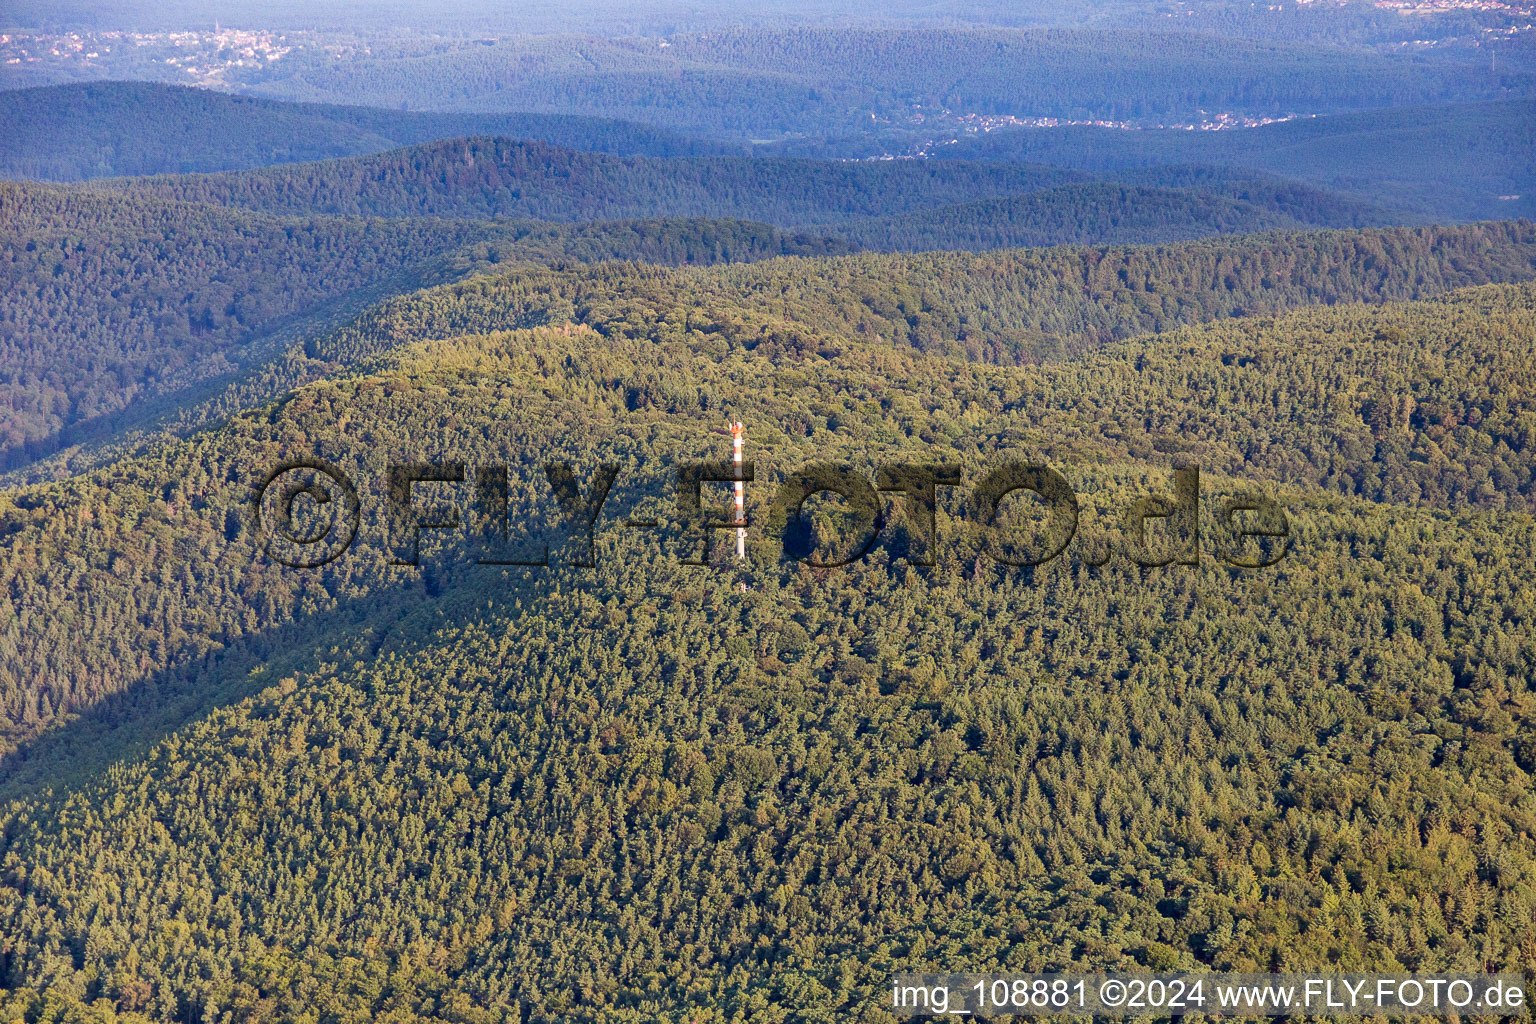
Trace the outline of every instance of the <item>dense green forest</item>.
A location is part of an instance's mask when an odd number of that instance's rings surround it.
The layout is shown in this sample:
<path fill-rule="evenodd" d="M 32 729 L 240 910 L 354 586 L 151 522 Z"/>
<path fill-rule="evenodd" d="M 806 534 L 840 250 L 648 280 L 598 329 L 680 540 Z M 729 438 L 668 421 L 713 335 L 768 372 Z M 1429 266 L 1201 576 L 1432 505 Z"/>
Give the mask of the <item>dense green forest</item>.
<path fill-rule="evenodd" d="M 773 212 L 830 215 L 846 201 L 877 209 L 990 189 L 1033 188 L 1071 175 L 1043 169 L 954 165 L 936 175 L 914 164 L 827 164 L 804 161 L 629 161 L 503 141 L 441 144 L 378 157 L 231 175 L 124 181 L 111 191 L 0 185 L 4 294 L 0 302 L 5 372 L 0 382 L 0 464 L 15 465 L 119 428 L 125 409 L 142 418 L 146 402 L 231 374 L 280 350 L 294 332 L 348 314 L 385 292 L 436 283 L 504 263 L 624 259 L 663 263 L 741 262 L 781 255 L 822 255 L 855 249 L 955 249 L 1098 241 L 1169 241 L 1221 233 L 1369 221 L 1386 215 L 1305 188 L 1190 169 L 1168 171 L 1170 179 L 1193 187 L 1176 190 L 1095 186 L 1041 190 L 1013 199 L 838 225 L 821 237 L 738 221 L 661 221 L 561 225 L 507 220 L 366 220 L 292 213 L 311 203 L 347 213 L 468 214 L 502 202 L 500 211 L 548 214 Z M 534 187 L 527 168 L 539 158 L 544 177 L 565 183 L 559 196 Z M 269 208 L 285 216 L 217 207 L 188 198 Z"/>
<path fill-rule="evenodd" d="M 671 156 L 719 152 L 723 147 L 647 126 L 604 119 L 552 114 L 439 114 L 281 102 L 198 89 L 139 82 L 103 82 L 0 92 L 0 133 L 10 142 L 0 153 L 0 177 L 64 181 L 133 175 L 230 170 L 372 153 L 436 139 L 490 134 L 532 139 L 567 148 L 624 155 Z"/>
<path fill-rule="evenodd" d="M 1536 276 L 1536 224 L 1516 222 L 1452 228 L 1402 228 L 1208 240 L 1165 247 L 1071 247 L 976 254 L 861 255 L 819 260 L 778 260 L 697 270 L 609 264 L 569 273 L 520 271 L 469 280 L 432 293 L 430 301 L 407 296 L 382 303 L 346 326 L 304 341 L 302 351 L 326 372 L 363 363 L 401 344 L 458 333 L 465 322 L 507 330 L 570 321 L 646 324 L 657 310 L 692 325 L 696 308 L 743 344 L 808 345 L 774 329 L 780 319 L 957 358 L 1010 364 L 1031 363 L 1078 354 L 1134 335 L 1236 316 L 1258 316 L 1314 304 L 1428 297 L 1456 287 L 1495 281 L 1524 281 Z"/>
<path fill-rule="evenodd" d="M 33 1014 L 96 1003 L 101 1019 L 285 1019 L 580 1020 L 880 1019 L 886 973 L 898 968 L 1202 968 L 1517 969 L 1536 952 L 1531 653 L 1524 643 L 1536 604 L 1523 563 L 1531 541 L 1535 285 L 1491 286 L 1419 303 L 1309 309 L 1138 335 L 1040 366 L 995 366 L 858 329 L 824 292 L 765 307 L 760 286 L 799 261 L 654 275 L 654 292 L 510 332 L 494 288 L 517 288 L 516 275 L 426 291 L 393 314 L 425 327 L 382 356 L 185 440 L 71 481 L 10 492 L 5 503 L 7 660 L 105 686 L 75 695 L 8 678 L 6 706 L 20 730 L 74 698 L 79 715 L 6 757 L 1 894 L 10 1007 Z M 1295 550 L 1273 570 L 1085 564 L 1082 549 L 1031 573 L 980 561 L 957 530 L 964 507 L 946 504 L 944 557 L 925 573 L 902 557 L 900 514 L 887 548 L 830 576 L 764 554 L 747 568 L 679 566 L 678 540 L 617 529 L 632 511 L 667 518 L 675 463 L 720 451 L 711 427 L 742 417 L 765 481 L 814 459 L 954 461 L 974 475 L 1011 451 L 1058 465 L 1082 495 L 1085 545 L 1118 541 L 1112 518 L 1134 495 L 1166 487 L 1171 462 L 1199 461 L 1210 501 L 1260 485 L 1288 508 Z M 461 542 L 429 546 L 426 570 L 389 569 L 382 511 L 370 493 L 357 547 L 324 571 L 300 574 L 255 557 L 245 508 L 252 482 L 281 455 L 319 450 L 370 488 L 388 462 L 404 458 L 509 463 L 512 522 L 531 525 L 550 508 L 536 468 L 548 456 L 623 467 L 594 570 L 476 568 Z M 983 293 L 996 274 L 974 256 L 968 286 Z"/>
<path fill-rule="evenodd" d="M 142 197 L 231 205 L 285 215 L 316 213 L 358 216 L 524 217 L 563 221 L 677 216 L 746 218 L 787 226 L 819 226 L 836 234 L 840 220 L 885 217 L 897 232 L 910 220 L 913 236 L 929 239 L 922 246 L 903 241 L 899 247 L 966 248 L 987 224 L 987 206 L 941 212 L 939 208 L 991 199 L 1016 226 L 1017 242 L 1004 230 L 989 246 L 1029 243 L 1031 229 L 1047 244 L 1156 240 L 1287 227 L 1340 227 L 1427 220 L 1425 212 L 1402 208 L 1404 196 L 1389 192 L 1373 201 L 1259 171 L 1189 164 L 1089 172 L 1029 163 L 984 161 L 851 161 L 733 157 L 629 158 L 565 150 L 503 137 L 446 140 L 357 158 L 219 174 L 116 179 L 98 185 Z M 1132 190 L 1088 187 L 1099 174 Z"/>
<path fill-rule="evenodd" d="M 1428 295 L 1473 282 L 1536 277 L 1536 231 L 1530 224 L 1435 231 L 1402 229 L 1204 242 L 1169 248 L 1073 249 L 981 255 L 865 256 L 672 271 L 622 262 L 556 272 L 526 266 L 380 304 L 344 326 L 304 341 L 234 385 L 212 405 L 225 415 L 388 357 L 403 346 L 468 333 L 568 324 L 611 337 L 662 339 L 664 331 L 695 332 L 747 350 L 808 356 L 846 344 L 880 344 L 959 360 L 1025 365 L 1098 351 L 1119 340 L 1188 323 L 1219 322 L 1239 311 L 1264 324 L 1266 314 L 1323 301 Z M 0 712 L 11 729 L 27 733 L 48 720 L 35 712 L 42 700 L 56 713 L 81 709 L 121 688 L 123 662 L 133 650 L 141 667 L 168 667 L 202 646 L 203 629 L 148 647 L 131 633 L 115 637 L 107 630 L 54 669 L 38 669 L 0 689 Z M 1526 451 L 1517 414 L 1507 406 L 1498 420 L 1485 408 L 1483 429 L 1496 431 L 1488 452 L 1466 439 L 1457 453 L 1460 465 L 1483 464 L 1475 484 L 1447 492 L 1423 480 L 1436 504 L 1462 500 L 1496 474 L 1491 493 L 1522 507 L 1532 468 L 1519 457 L 1493 454 Z M 642 370 L 616 384 L 628 406 L 679 411 L 720 402 L 670 374 Z M 78 628 L 68 615 L 49 614 L 29 623 L 13 616 L 8 627 L 26 665 L 49 664 L 51 646 Z M 1325 441 L 1302 460 L 1313 466 L 1301 478 L 1379 496 L 1380 483 L 1350 482 Z M 158 602 L 164 586 L 120 585 L 131 600 Z M 1390 406 L 1372 406 L 1370 415 L 1391 422 Z M 1076 402 L 1074 388 L 1053 401 Z M 210 622 L 236 615 L 233 607 Z"/>
<path fill-rule="evenodd" d="M 847 243 L 741 221 L 668 220 L 570 225 L 524 221 L 372 220 L 329 217 L 277 217 L 225 208 L 32 185 L 0 184 L 0 366 L 0 466 L 15 464 L 116 428 L 125 409 L 140 415 L 147 404 L 271 356 L 293 335 L 354 314 L 383 295 L 456 278 L 501 263 L 631 259 L 663 264 L 744 261 L 782 255 L 819 255 L 847 250 Z"/>
<path fill-rule="evenodd" d="M 756 154 L 842 158 L 921 152 L 931 157 L 1042 164 L 1090 172 L 1058 181 L 1103 177 L 1146 187 L 1195 188 L 1278 208 L 1313 226 L 1350 226 L 1382 221 L 1506 218 L 1536 211 L 1531 159 L 1536 110 L 1528 100 L 1399 109 L 1296 120 L 1242 131 L 1133 131 L 1079 127 L 973 130 L 940 122 L 920 128 L 888 126 L 856 136 L 799 138 L 791 143 L 753 147 Z M 700 156 L 733 148 L 634 123 L 559 115 L 426 113 L 288 103 L 141 83 L 107 83 L 0 92 L 0 130 L 16 141 L 0 153 L 0 176 L 63 180 L 248 168 L 366 154 L 439 139 L 491 134 L 615 156 Z M 721 165 L 660 176 L 668 184 L 600 160 L 558 169 L 550 172 L 571 180 L 530 179 L 521 191 L 548 198 L 464 198 L 463 207 L 492 213 L 515 207 L 510 215 L 573 218 L 676 214 L 732 216 L 813 220 L 825 212 L 791 205 L 805 191 L 846 191 L 854 180 L 874 196 L 924 176 L 910 167 L 879 170 L 837 165 L 817 171 L 770 163 L 756 175 Z M 994 193 L 933 195 L 912 183 L 919 204 L 963 202 Z M 1336 207 L 1350 203 L 1377 212 L 1342 217 Z M 846 215 L 891 216 L 895 210 L 865 210 Z M 1264 185 L 1260 171 L 1282 176 Z M 335 198 L 324 199 L 325 210 L 338 209 Z M 590 184 L 590 195 L 572 189 Z"/>
<path fill-rule="evenodd" d="M 1389 205 L 1400 196 L 1380 195 L 1368 200 L 1254 169 L 1206 164 L 1167 164 L 1155 166 L 1119 168 L 1104 172 L 1107 180 L 1141 187 L 1175 189 L 1223 197 L 1258 206 L 1303 223 L 1318 226 L 1362 226 L 1391 222 L 1413 222 L 1408 211 Z"/>
<path fill-rule="evenodd" d="M 382 216 L 526 217 L 565 221 L 680 215 L 741 217 L 784 226 L 824 223 L 861 216 L 887 215 L 934 205 L 1026 192 L 1089 178 L 1082 172 L 1024 164 L 892 161 L 858 162 L 733 157 L 667 159 L 627 158 L 561 149 L 536 142 L 495 137 L 443 140 L 374 155 L 221 174 L 111 180 L 101 185 L 149 197 L 232 205 L 274 213 Z"/>
<path fill-rule="evenodd" d="M 1082 243 L 1171 242 L 1211 236 L 1322 226 L 1351 226 L 1388 221 L 1389 216 L 1349 202 L 1305 202 L 1317 195 L 1306 196 L 1295 206 L 1310 215 L 1305 221 L 1268 204 L 1185 189 L 1166 189 L 1108 183 L 1093 183 L 1048 189 L 1016 197 L 979 201 L 889 217 L 864 219 L 833 227 L 837 235 L 862 248 L 881 250 L 985 249 Z"/>
<path fill-rule="evenodd" d="M 471 0 L 419 30 L 423 9 L 358 4 L 355 22 L 308 31 L 339 8 L 277 0 L 260 28 L 224 20 L 229 2 L 107 0 L 87 17 L 23 2 L 0 27 L 0 523 L 0 1024 L 891 1024 L 889 977 L 903 971 L 1529 972 L 1536 950 L 1536 58 L 1517 8 L 1107 0 L 898 5 L 832 0 L 808 16 L 789 0 L 712 10 L 678 0 L 486 10 Z M 728 527 L 726 466 L 734 421 L 746 425 L 748 548 L 738 559 Z M 1043 464 L 1074 493 L 1071 511 L 999 485 Z M 859 486 L 781 507 L 818 462 Z"/>
<path fill-rule="evenodd" d="M 297 333 L 347 315 L 385 293 L 449 280 L 504 263 L 627 259 L 661 263 L 741 262 L 781 255 L 821 255 L 856 249 L 974 249 L 1077 242 L 1165 242 L 1223 233 L 1380 222 L 1385 212 L 1295 184 L 1191 167 L 1161 171 L 1178 189 L 1097 185 L 1051 187 L 1081 174 L 1028 166 L 700 158 L 681 160 L 622 159 L 505 140 L 463 140 L 349 160 L 221 175 L 118 180 L 106 190 L 0 185 L 5 292 L 0 304 L 5 370 L 0 382 L 0 466 L 17 466 L 64 447 L 103 436 L 176 404 L 190 389 L 262 362 Z M 782 223 L 896 209 L 906 214 L 827 225 L 818 236 L 735 220 L 555 224 L 461 219 L 488 215 L 572 218 L 640 215 L 768 216 Z M 925 203 L 1023 190 L 1017 198 L 923 209 Z"/>
<path fill-rule="evenodd" d="M 327 335 L 379 292 L 359 285 L 409 243 L 412 261 L 378 286 L 402 288 L 494 271 L 504 274 L 495 288 L 477 284 L 460 298 L 481 316 L 496 308 L 503 328 L 530 326 L 632 302 L 675 304 L 669 290 L 745 288 L 767 305 L 738 311 L 742 324 L 756 323 L 766 310 L 808 306 L 831 311 L 849 328 L 924 348 L 1007 362 L 1034 361 L 1177 324 L 1340 301 L 1422 297 L 1469 284 L 1527 279 L 1536 273 L 1536 235 L 1529 223 L 1258 236 L 1158 248 L 1081 248 L 966 255 L 776 262 L 760 271 L 723 271 L 695 278 L 627 265 L 577 272 L 576 264 L 615 260 L 704 265 L 848 251 L 843 239 L 781 232 L 761 224 L 695 220 L 556 225 L 519 222 L 288 220 L 195 205 L 165 206 L 15 187 L 18 201 L 30 195 L 34 232 L 17 236 L 10 289 L 0 306 L 13 329 L 14 366 L 27 368 L 9 383 L 7 462 L 17 468 L 58 449 L 148 426 L 192 428 L 467 315 L 416 322 L 429 305 L 387 302 Z M 923 242 L 955 247 L 971 240 L 975 216 L 946 225 L 925 217 Z M 908 229 L 889 223 L 847 226 L 860 245 L 901 247 Z M 146 237 L 134 217 L 148 217 L 153 243 L 185 257 L 156 264 L 134 254 Z M 363 255 L 346 246 L 360 237 L 382 240 Z M 1168 225 L 1142 221 L 1140 234 L 1158 237 Z M 285 275 L 303 279 L 313 290 L 280 287 Z M 125 280 L 133 282 L 134 303 L 119 298 Z M 44 476 L 72 463 L 41 466 Z M 1106 218 L 1093 230 L 1113 233 Z"/>
<path fill-rule="evenodd" d="M 109 415 L 143 399 L 232 368 L 240 348 L 285 319 L 394 278 L 397 285 L 410 285 L 409 267 L 424 259 L 495 233 L 489 224 L 424 220 L 394 222 L 329 219 L 283 219 L 201 205 L 136 201 L 22 185 L 0 185 L 0 215 L 7 229 L 0 237 L 0 366 L 0 450 L 9 453 L 51 437 L 62 428 Z"/>

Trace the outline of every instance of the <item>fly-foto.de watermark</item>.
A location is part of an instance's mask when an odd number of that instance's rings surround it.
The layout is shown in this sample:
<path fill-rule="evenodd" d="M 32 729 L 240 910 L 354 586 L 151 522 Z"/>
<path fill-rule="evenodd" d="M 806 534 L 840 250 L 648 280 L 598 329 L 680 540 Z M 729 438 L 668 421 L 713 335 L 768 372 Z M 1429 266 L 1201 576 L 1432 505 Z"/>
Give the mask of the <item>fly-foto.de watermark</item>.
<path fill-rule="evenodd" d="M 570 462 L 548 461 L 540 474 L 551 498 L 554 522 L 513 521 L 507 465 L 448 462 L 390 464 L 382 481 L 380 528 L 393 565 L 420 566 L 424 538 L 458 539 L 455 549 L 476 565 L 595 567 L 599 529 L 668 533 L 676 560 L 690 565 L 730 564 L 730 547 L 720 550 L 722 535 L 735 534 L 735 562 L 796 561 L 824 570 L 859 562 L 886 539 L 911 565 L 934 566 L 949 548 L 962 544 L 1003 566 L 1038 566 L 1060 557 L 1079 534 L 1080 508 L 1077 495 L 1061 472 L 1037 461 L 1001 460 L 970 481 L 957 465 L 907 462 L 879 466 L 871 476 L 845 463 L 817 463 L 786 473 L 774 488 L 772 503 L 757 522 L 749 517 L 744 496 L 758 477 L 753 461 L 696 461 L 677 464 L 670 484 L 674 515 L 667 521 L 612 514 L 625 483 L 619 465 L 604 463 L 581 470 Z M 1122 509 L 1117 543 L 1104 534 L 1082 539 L 1075 553 L 1085 564 L 1100 566 L 1117 553 L 1139 566 L 1199 565 L 1203 553 L 1235 568 L 1256 569 L 1277 564 L 1291 547 L 1290 525 L 1284 508 L 1257 491 L 1203 503 L 1199 467 L 1176 468 L 1165 491 L 1137 496 Z M 303 458 L 278 464 L 257 483 L 250 504 L 259 551 L 274 561 L 295 568 L 316 568 L 344 556 L 362 532 L 364 498 L 347 472 L 321 459 Z M 711 511 L 703 496 L 708 484 L 731 486 L 736 504 Z M 963 514 L 940 523 L 941 491 L 963 490 Z M 1023 497 L 1032 506 L 1029 523 L 1004 514 L 1005 504 Z M 558 558 L 551 555 L 550 526 L 564 538 Z M 888 513 L 900 506 L 900 530 L 892 530 Z M 1215 527 L 1202 531 L 1202 504 Z"/>
<path fill-rule="evenodd" d="M 1412 975 L 1406 974 L 1349 974 L 1320 971 L 1286 974 L 1165 973 L 1153 974 L 898 974 L 891 981 L 888 1009 L 895 1015 L 909 1017 L 1171 1017 L 1193 1015 L 1210 1018 L 1253 1017 L 1527 1017 L 1527 979 L 1521 973 Z"/>

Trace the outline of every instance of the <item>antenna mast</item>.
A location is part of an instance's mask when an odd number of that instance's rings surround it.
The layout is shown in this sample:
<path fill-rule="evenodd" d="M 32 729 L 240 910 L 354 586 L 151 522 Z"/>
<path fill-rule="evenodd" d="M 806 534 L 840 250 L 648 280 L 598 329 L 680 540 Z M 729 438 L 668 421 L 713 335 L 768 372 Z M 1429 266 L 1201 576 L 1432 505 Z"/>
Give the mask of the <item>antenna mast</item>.
<path fill-rule="evenodd" d="M 735 473 L 734 491 L 736 534 L 736 552 L 738 561 L 745 561 L 745 537 L 744 482 L 742 478 L 743 450 L 743 436 L 744 428 L 741 422 L 737 421 L 730 426 L 733 440 L 733 457 Z"/>

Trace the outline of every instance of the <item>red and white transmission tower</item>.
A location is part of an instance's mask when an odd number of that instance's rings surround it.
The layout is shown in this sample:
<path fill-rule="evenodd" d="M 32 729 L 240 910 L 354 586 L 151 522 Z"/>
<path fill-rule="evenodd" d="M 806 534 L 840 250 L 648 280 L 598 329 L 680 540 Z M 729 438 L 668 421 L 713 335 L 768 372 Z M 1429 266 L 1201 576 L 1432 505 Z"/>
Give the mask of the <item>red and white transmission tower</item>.
<path fill-rule="evenodd" d="M 730 426 L 733 442 L 733 458 L 736 478 L 734 484 L 736 539 L 736 550 L 738 561 L 744 561 L 745 557 L 746 518 L 744 504 L 744 482 L 742 478 L 743 450 L 743 425 L 738 420 Z"/>

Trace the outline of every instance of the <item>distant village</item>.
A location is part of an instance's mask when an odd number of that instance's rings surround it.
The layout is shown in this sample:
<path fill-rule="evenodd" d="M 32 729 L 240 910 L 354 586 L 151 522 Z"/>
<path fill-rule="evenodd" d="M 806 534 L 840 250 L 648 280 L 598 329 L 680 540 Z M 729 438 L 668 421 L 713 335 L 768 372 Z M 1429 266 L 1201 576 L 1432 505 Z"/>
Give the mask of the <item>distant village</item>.
<path fill-rule="evenodd" d="M 0 62 L 17 70 L 66 72 L 68 78 L 126 76 L 131 69 L 137 76 L 158 67 L 160 73 L 148 77 L 214 87 L 226 84 L 229 73 L 263 68 L 302 47 L 332 54 L 338 58 L 367 49 L 352 43 L 328 42 L 308 33 L 217 28 L 213 30 L 151 33 L 124 31 L 71 32 L 59 34 L 0 34 Z"/>
<path fill-rule="evenodd" d="M 1454 11 L 1474 11 L 1508 13 L 1523 16 L 1531 16 L 1536 13 L 1536 3 L 1530 0 L 1511 2 L 1499 0 L 1375 0 L 1374 6 L 1380 9 L 1398 10 L 1408 14 L 1429 14 Z"/>
<path fill-rule="evenodd" d="M 966 134 L 986 133 L 997 129 L 1026 127 L 1047 128 L 1082 126 L 1127 130 L 1168 129 L 1211 131 L 1250 128 L 1317 115 L 1250 116 L 1232 112 L 1223 112 L 1206 115 L 1204 111 L 1199 121 L 1166 122 L 1150 120 L 1075 119 L 1041 116 L 993 115 L 971 113 L 956 114 L 946 109 L 934 114 L 920 110 L 912 116 L 912 122 L 918 124 L 933 122 L 946 127 L 954 127 Z"/>

